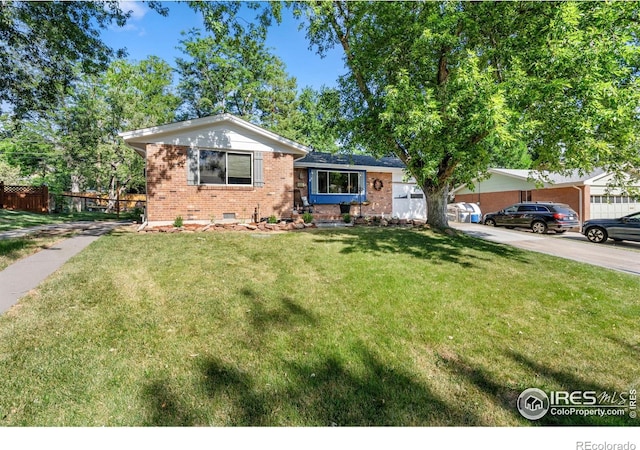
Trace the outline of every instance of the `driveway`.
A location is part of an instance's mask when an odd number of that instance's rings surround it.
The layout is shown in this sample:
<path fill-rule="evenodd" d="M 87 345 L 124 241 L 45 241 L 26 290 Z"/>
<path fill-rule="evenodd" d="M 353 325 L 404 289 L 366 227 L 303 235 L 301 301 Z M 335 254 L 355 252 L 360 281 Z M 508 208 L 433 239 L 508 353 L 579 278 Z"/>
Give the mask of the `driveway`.
<path fill-rule="evenodd" d="M 579 233 L 570 232 L 560 235 L 556 235 L 552 233 L 543 235 L 535 234 L 529 230 L 510 230 L 503 228 L 496 228 L 478 224 L 460 223 L 450 223 L 451 226 L 469 235 L 490 241 L 506 244 L 516 247 L 582 262 L 640 276 L 640 243 L 630 242 L 617 242 L 609 241 L 603 244 L 595 244 L 590 242 Z"/>

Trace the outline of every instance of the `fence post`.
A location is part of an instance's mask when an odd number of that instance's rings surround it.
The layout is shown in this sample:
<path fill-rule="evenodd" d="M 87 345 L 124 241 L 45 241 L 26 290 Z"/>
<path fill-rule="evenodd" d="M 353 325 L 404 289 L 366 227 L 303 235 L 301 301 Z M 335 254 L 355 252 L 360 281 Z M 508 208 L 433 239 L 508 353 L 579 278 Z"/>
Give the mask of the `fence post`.
<path fill-rule="evenodd" d="M 0 181 L 0 209 L 4 209 L 4 182 L 2 181 Z"/>
<path fill-rule="evenodd" d="M 42 184 L 41 189 L 42 202 L 41 205 L 41 211 L 44 213 L 49 213 L 49 203 L 48 186 Z"/>

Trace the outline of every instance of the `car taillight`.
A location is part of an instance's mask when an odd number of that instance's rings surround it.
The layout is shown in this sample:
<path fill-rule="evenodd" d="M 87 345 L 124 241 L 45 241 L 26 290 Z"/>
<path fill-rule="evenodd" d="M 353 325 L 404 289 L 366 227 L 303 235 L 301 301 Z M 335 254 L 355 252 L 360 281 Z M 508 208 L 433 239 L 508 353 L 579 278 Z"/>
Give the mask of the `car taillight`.
<path fill-rule="evenodd" d="M 566 218 L 567 217 L 563 214 L 559 213 L 554 213 L 553 215 L 554 219 L 558 220 L 562 220 Z"/>

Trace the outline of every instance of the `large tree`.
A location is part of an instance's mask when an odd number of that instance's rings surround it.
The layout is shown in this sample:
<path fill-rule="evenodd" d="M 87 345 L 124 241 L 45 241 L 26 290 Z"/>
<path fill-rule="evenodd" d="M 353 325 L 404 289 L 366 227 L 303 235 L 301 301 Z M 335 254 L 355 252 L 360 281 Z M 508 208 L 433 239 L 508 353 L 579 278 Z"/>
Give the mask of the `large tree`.
<path fill-rule="evenodd" d="M 341 79 L 342 99 L 349 108 L 351 143 L 378 155 L 393 153 L 402 159 L 427 195 L 428 222 L 437 227 L 447 227 L 446 203 L 449 186 L 469 181 L 502 155 L 526 147 L 535 168 L 560 171 L 576 168 L 586 171 L 597 165 L 620 172 L 639 166 L 640 158 L 637 145 L 639 92 L 638 85 L 638 34 L 640 22 L 637 3 L 569 2 L 334 2 L 296 3 L 296 14 L 304 19 L 311 44 L 321 53 L 334 45 L 343 49 L 349 73 Z"/>
<path fill-rule="evenodd" d="M 292 135 L 291 119 L 296 113 L 296 79 L 288 76 L 283 62 L 266 48 L 263 38 L 253 33 L 240 32 L 236 35 L 222 34 L 215 32 L 204 34 L 199 30 L 190 30 L 181 44 L 186 57 L 177 59 L 178 72 L 180 76 L 179 91 L 184 101 L 183 110 L 184 118 L 202 117 L 215 114 L 230 113 L 269 128 L 288 137 Z"/>
<path fill-rule="evenodd" d="M 39 2 L 3 0 L 0 9 L 0 106 L 17 118 L 42 114 L 55 108 L 63 98 L 65 91 L 77 77 L 79 66 L 82 73 L 96 73 L 104 70 L 116 53 L 100 40 L 100 30 L 112 24 L 123 26 L 132 12 L 122 8 L 123 3 L 118 1 L 53 1 Z M 168 11 L 159 1 L 149 1 L 148 6 L 165 16 Z M 119 51 L 119 56 L 123 56 L 123 51 Z"/>

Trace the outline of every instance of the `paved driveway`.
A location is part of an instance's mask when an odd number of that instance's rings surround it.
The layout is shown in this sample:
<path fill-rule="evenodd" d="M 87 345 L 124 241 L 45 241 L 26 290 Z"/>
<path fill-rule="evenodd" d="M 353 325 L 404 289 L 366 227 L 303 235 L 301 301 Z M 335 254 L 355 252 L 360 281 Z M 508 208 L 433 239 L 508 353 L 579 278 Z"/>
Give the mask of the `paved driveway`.
<path fill-rule="evenodd" d="M 528 230 L 510 230 L 500 227 L 496 228 L 478 224 L 458 223 L 450 223 L 451 226 L 472 236 L 491 241 L 510 245 L 520 248 L 583 262 L 640 276 L 640 243 L 630 242 L 617 242 L 609 241 L 603 244 L 595 244 L 590 242 L 579 233 L 570 232 L 560 235 L 556 235 L 552 233 L 544 235 L 535 234 Z"/>

